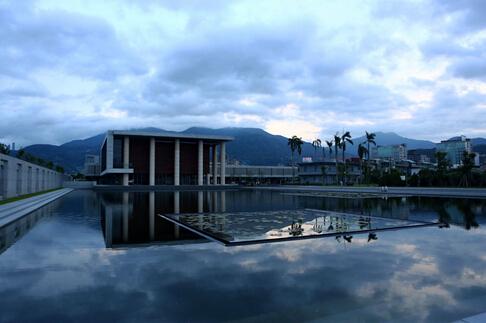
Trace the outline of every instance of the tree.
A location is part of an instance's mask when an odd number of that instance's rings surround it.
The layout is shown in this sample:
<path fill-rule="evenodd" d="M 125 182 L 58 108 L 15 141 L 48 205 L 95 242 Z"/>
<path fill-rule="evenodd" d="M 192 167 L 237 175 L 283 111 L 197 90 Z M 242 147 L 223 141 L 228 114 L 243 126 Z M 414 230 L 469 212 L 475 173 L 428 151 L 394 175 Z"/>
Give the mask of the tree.
<path fill-rule="evenodd" d="M 52 169 L 53 169 L 54 165 L 52 161 L 48 161 L 46 165 L 47 168 Z"/>
<path fill-rule="evenodd" d="M 302 151 L 302 147 L 303 143 L 302 138 L 298 137 L 294 135 L 290 138 L 288 138 L 288 146 L 290 147 L 291 151 L 291 158 L 293 175 L 293 179 L 295 179 L 294 167 L 294 153 L 297 149 L 298 154 L 301 155 Z"/>
<path fill-rule="evenodd" d="M 58 165 L 55 166 L 55 171 L 63 174 L 64 172 L 64 168 Z"/>
<path fill-rule="evenodd" d="M 450 166 L 450 162 L 447 158 L 447 153 L 442 151 L 437 151 L 435 154 L 437 162 L 437 180 L 439 185 L 444 185 L 445 177 L 446 173 Z"/>
<path fill-rule="evenodd" d="M 0 153 L 7 155 L 11 154 L 10 153 L 10 148 L 6 145 L 2 143 L 0 143 Z"/>
<path fill-rule="evenodd" d="M 314 155 L 315 157 L 318 148 L 321 148 L 321 140 L 318 138 L 316 139 L 312 142 L 312 145 L 314 149 Z"/>
<path fill-rule="evenodd" d="M 329 141 L 326 141 L 326 143 L 329 149 L 329 156 L 331 160 L 332 154 L 333 140 Z M 324 148 L 323 146 L 323 150 L 324 152 Z"/>
<path fill-rule="evenodd" d="M 363 172 L 363 158 L 367 155 L 368 151 L 366 147 L 361 144 L 359 144 L 358 149 L 358 156 L 360 160 L 360 182 L 362 182 L 362 179 L 361 179 Z"/>
<path fill-rule="evenodd" d="M 17 158 L 24 159 L 26 156 L 26 154 L 24 150 L 22 149 L 20 149 L 17 153 L 17 155 L 16 153 Z"/>
<path fill-rule="evenodd" d="M 470 153 L 464 150 L 462 160 L 462 165 L 460 168 L 461 175 L 461 180 L 459 184 L 459 186 L 469 187 L 471 183 L 472 171 L 472 170 L 474 166 L 474 159 L 476 155 L 475 153 Z"/>
<path fill-rule="evenodd" d="M 341 136 L 341 145 L 343 161 L 343 174 L 344 184 L 346 184 L 346 165 L 345 156 L 346 144 L 348 143 L 352 145 L 353 145 L 353 141 L 350 139 L 352 138 L 350 133 L 351 132 L 347 131 Z"/>
<path fill-rule="evenodd" d="M 335 149 L 334 147 L 335 157 L 336 176 L 336 184 L 339 184 L 338 167 L 338 158 L 337 160 L 338 149 L 340 148 L 341 144 L 341 138 L 337 132 L 334 136 L 334 143 Z"/>
<path fill-rule="evenodd" d="M 376 145 L 375 139 L 377 134 L 365 131 L 365 135 L 366 139 L 363 143 L 363 144 L 367 144 L 366 163 L 367 164 L 366 171 L 367 172 L 366 176 L 369 180 L 369 174 L 368 174 L 370 167 L 369 168 L 370 158 L 370 153 L 371 151 L 370 144 L 373 144 L 375 147 Z"/>

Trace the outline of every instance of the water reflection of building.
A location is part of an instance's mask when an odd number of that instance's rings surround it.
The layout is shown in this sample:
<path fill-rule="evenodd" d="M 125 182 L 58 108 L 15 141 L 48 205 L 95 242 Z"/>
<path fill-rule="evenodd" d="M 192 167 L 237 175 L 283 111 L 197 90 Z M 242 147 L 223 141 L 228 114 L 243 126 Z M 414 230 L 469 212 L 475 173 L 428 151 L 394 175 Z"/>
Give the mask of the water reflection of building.
<path fill-rule="evenodd" d="M 25 235 L 35 226 L 42 220 L 52 215 L 52 210 L 55 208 L 56 202 L 53 202 L 27 215 L 0 228 L 0 255 Z"/>
<path fill-rule="evenodd" d="M 100 215 L 106 246 L 110 248 L 152 244 L 170 243 L 172 244 L 206 242 L 207 240 L 166 220 L 157 215 L 168 213 L 175 214 L 191 212 L 225 212 L 225 191 L 202 191 L 180 192 L 151 192 L 134 192 L 100 193 Z"/>

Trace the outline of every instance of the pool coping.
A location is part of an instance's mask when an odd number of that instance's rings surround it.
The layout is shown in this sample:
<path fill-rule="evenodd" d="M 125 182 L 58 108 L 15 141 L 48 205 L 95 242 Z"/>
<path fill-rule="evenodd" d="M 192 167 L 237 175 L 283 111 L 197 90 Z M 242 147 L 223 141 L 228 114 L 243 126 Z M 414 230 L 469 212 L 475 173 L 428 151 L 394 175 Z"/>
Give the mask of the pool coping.
<path fill-rule="evenodd" d="M 58 190 L 39 195 L 29 198 L 17 201 L 0 206 L 0 228 L 4 227 L 17 220 L 36 210 L 69 193 L 74 190 L 70 188 L 64 188 L 59 190 Z"/>
<path fill-rule="evenodd" d="M 290 241 L 304 240 L 333 237 L 345 235 L 352 235 L 367 234 L 376 232 L 393 231 L 425 227 L 439 226 L 443 223 L 437 222 L 428 222 L 412 220 L 406 220 L 414 223 L 410 225 L 401 225 L 394 227 L 369 229 L 363 230 L 355 230 L 343 232 L 339 232 L 302 236 L 293 236 L 280 238 L 268 239 L 242 240 L 233 242 L 221 238 L 204 231 L 188 225 L 169 216 L 164 214 L 157 214 L 162 218 L 179 226 L 203 237 L 211 241 L 217 242 L 227 247 L 251 245 L 269 243 L 274 243 Z M 325 210 L 315 210 L 313 211 L 325 212 Z M 377 218 L 389 219 L 390 218 L 374 217 Z M 357 214 L 349 214 L 355 216 Z"/>

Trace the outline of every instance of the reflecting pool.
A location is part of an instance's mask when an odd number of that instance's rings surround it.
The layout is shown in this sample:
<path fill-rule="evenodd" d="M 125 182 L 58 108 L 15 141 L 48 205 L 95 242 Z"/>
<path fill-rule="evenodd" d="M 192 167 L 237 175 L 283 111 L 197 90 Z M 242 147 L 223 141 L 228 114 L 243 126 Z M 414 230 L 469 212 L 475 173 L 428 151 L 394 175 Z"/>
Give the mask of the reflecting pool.
<path fill-rule="evenodd" d="M 16 222 L 0 231 L 0 321 L 124 321 L 207 322 L 228 321 L 251 322 L 300 322 L 307 321 L 352 322 L 448 322 L 486 311 L 486 200 L 403 197 L 383 198 L 352 198 L 314 197 L 282 194 L 276 191 L 236 190 L 231 191 L 177 192 L 112 192 L 75 191 Z M 190 213 L 205 213 L 214 216 L 211 223 L 231 227 L 230 213 L 278 214 L 306 209 L 323 210 L 356 215 L 357 218 L 382 217 L 400 222 L 419 221 L 439 221 L 449 223 L 449 227 L 425 227 L 378 232 L 370 238 L 368 234 L 313 239 L 229 247 L 213 242 L 162 218 L 159 214 L 186 215 Z M 285 219 L 278 223 L 248 218 L 264 232 L 289 226 Z"/>

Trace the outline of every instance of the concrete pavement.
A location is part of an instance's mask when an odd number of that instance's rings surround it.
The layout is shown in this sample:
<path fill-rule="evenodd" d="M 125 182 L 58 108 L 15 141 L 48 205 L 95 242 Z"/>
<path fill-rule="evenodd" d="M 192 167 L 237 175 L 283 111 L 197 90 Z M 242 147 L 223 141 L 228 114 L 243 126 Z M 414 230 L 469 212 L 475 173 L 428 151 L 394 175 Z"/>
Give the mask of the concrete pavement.
<path fill-rule="evenodd" d="M 39 195 L 32 197 L 9 203 L 0 206 L 0 228 L 14 221 L 59 198 L 73 191 L 73 189 L 65 188 L 62 189 Z"/>

